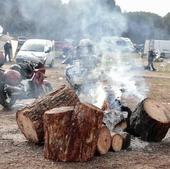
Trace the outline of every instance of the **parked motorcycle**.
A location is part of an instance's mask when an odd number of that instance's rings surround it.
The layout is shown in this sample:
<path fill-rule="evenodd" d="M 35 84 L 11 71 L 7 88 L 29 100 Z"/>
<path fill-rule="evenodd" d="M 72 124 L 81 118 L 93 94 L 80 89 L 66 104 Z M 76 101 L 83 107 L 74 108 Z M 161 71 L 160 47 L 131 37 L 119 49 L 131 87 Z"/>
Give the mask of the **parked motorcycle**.
<path fill-rule="evenodd" d="M 23 62 L 25 63 L 12 65 L 9 70 L 5 71 L 1 69 L 1 73 L 0 77 L 1 83 L 0 92 L 1 90 L 0 97 L 0 104 L 4 106 L 6 108 L 11 108 L 12 105 L 15 104 L 16 100 L 36 98 L 40 97 L 48 93 L 52 90 L 52 87 L 50 83 L 46 80 L 45 79 L 45 67 L 43 63 Z"/>

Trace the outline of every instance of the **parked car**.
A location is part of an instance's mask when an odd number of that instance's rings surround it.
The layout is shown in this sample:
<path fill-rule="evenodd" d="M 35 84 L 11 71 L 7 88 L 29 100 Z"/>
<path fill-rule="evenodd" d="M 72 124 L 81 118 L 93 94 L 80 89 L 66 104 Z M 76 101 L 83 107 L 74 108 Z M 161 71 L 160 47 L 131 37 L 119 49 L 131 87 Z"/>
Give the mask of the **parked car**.
<path fill-rule="evenodd" d="M 53 67 L 55 58 L 55 54 L 54 45 L 53 41 L 49 40 L 41 39 L 28 39 L 23 45 L 17 54 L 16 58 L 16 62 L 19 63 L 26 61 L 43 62 L 43 64 L 45 60 L 45 65 L 50 66 L 48 67 Z"/>
<path fill-rule="evenodd" d="M 102 37 L 101 42 L 100 40 L 99 46 L 98 46 L 101 51 L 106 52 L 128 52 L 132 53 L 130 52 L 135 52 L 135 50 L 134 46 L 132 42 L 129 38 L 123 37 L 111 36 L 107 36 L 109 37 Z"/>

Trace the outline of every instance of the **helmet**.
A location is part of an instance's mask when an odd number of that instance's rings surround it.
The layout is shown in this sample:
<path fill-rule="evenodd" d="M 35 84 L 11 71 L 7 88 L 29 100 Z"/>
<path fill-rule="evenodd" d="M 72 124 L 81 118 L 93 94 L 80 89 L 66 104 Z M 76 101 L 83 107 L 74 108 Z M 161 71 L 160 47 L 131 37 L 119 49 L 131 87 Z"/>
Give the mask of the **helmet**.
<path fill-rule="evenodd" d="M 4 72 L 5 82 L 9 85 L 15 86 L 19 84 L 21 80 L 22 80 L 21 75 L 18 71 L 14 70 L 8 70 Z"/>

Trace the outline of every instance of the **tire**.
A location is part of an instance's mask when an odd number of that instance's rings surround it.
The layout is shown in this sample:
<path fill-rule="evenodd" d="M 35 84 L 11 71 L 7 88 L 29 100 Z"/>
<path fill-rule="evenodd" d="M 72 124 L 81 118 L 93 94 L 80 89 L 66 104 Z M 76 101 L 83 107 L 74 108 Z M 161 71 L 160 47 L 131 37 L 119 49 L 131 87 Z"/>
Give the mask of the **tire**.
<path fill-rule="evenodd" d="M 8 94 L 7 93 L 5 97 L 4 95 L 2 96 L 1 97 L 1 105 L 6 109 L 11 109 L 11 108 L 16 102 L 16 98 L 12 96 L 11 96 Z"/>

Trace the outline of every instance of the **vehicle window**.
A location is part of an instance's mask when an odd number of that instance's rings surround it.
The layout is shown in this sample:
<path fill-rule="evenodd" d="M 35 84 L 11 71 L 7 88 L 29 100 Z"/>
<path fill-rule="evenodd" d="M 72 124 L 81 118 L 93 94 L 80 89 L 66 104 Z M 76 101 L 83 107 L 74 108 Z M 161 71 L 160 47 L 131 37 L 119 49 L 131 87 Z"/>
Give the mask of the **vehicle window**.
<path fill-rule="evenodd" d="M 42 44 L 26 44 L 22 46 L 21 51 L 29 51 L 40 52 L 44 52 L 44 45 Z"/>

